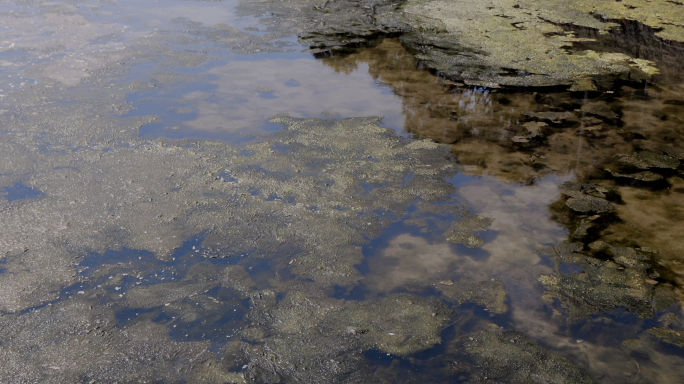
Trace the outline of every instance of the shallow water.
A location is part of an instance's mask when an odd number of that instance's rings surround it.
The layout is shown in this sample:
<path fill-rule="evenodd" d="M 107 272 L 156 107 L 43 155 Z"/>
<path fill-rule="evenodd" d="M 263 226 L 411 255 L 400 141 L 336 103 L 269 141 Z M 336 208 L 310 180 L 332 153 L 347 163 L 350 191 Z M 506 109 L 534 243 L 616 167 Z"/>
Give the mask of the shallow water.
<path fill-rule="evenodd" d="M 684 381 L 682 309 L 684 202 L 684 82 L 676 64 L 679 48 L 639 51 L 663 70 L 651 79 L 596 78 L 605 90 L 570 92 L 561 88 L 515 89 L 477 86 L 430 71 L 395 36 L 378 36 L 343 52 L 307 49 L 275 12 L 251 15 L 239 1 L 198 2 L 164 1 L 0 2 L 0 178 L 1 257 L 0 262 L 0 348 L 3 382 L 445 382 L 541 382 L 674 383 Z M 623 52 L 630 53 L 627 36 L 612 36 Z M 591 49 L 608 49 L 610 39 L 598 36 Z"/>

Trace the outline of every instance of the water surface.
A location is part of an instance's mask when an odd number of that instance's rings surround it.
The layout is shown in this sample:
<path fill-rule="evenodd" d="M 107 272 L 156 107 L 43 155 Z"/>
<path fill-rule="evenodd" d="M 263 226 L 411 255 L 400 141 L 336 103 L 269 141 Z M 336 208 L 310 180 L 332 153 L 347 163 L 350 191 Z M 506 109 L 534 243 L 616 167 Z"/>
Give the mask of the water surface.
<path fill-rule="evenodd" d="M 508 88 L 474 85 L 429 70 L 392 34 L 340 51 L 312 50 L 272 20 L 279 14 L 247 15 L 239 2 L 149 1 L 73 2 L 3 2 L 0 8 L 0 170 L 0 219 L 3 225 L 0 288 L 2 375 L 6 382 L 144 381 L 167 382 L 508 382 L 562 378 L 568 382 L 673 383 L 684 381 L 681 297 L 684 205 L 684 91 L 677 48 L 637 52 L 664 69 L 651 79 L 606 78 L 607 89 L 581 92 L 558 88 Z M 612 46 L 607 39 L 582 30 L 586 45 L 597 50 Z M 629 55 L 628 35 L 613 37 Z"/>

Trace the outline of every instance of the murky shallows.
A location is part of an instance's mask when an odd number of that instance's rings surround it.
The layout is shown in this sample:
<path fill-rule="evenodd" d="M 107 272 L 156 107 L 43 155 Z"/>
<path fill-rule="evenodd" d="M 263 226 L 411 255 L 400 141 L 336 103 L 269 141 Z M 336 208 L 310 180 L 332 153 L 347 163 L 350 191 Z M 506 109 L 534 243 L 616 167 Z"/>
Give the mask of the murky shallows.
<path fill-rule="evenodd" d="M 639 51 L 630 48 L 630 34 L 599 36 L 580 29 L 574 49 L 619 50 L 610 60 L 627 60 L 615 76 L 587 78 L 558 89 L 502 89 L 489 78 L 476 82 L 422 69 L 435 66 L 434 51 L 415 52 L 414 37 L 382 38 L 382 33 L 329 39 L 306 20 L 296 23 L 296 2 L 286 12 L 269 2 L 93 2 L 1 3 L 0 56 L 0 176 L 3 255 L 0 261 L 0 348 L 3 382 L 398 382 L 682 382 L 683 337 L 681 305 L 684 199 L 683 158 L 684 101 L 677 45 Z M 294 37 L 295 31 L 314 47 L 317 59 Z M 509 75 L 535 79 L 537 75 L 523 72 Z M 662 68 L 662 75 L 651 76 L 653 66 Z"/>

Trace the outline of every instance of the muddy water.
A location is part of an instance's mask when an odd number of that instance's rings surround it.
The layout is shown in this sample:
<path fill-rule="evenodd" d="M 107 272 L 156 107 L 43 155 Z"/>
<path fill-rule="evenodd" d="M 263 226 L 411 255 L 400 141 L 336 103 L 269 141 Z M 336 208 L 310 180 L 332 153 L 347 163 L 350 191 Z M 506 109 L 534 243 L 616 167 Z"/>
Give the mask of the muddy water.
<path fill-rule="evenodd" d="M 279 13 L 247 14 L 238 2 L 0 2 L 0 207 L 2 258 L 0 262 L 0 348 L 3 382 L 521 382 L 679 383 L 684 380 L 681 300 L 684 204 L 684 88 L 677 45 L 637 52 L 663 69 L 653 78 L 596 78 L 597 90 L 570 92 L 563 87 L 527 89 L 477 85 L 430 71 L 395 37 L 372 36 L 340 54 L 315 48 L 316 56 L 292 34 L 300 27 L 277 19 Z M 585 47 L 600 51 L 614 44 L 622 53 L 636 56 L 628 34 L 607 37 L 579 29 Z M 640 46 L 656 40 L 652 34 Z"/>

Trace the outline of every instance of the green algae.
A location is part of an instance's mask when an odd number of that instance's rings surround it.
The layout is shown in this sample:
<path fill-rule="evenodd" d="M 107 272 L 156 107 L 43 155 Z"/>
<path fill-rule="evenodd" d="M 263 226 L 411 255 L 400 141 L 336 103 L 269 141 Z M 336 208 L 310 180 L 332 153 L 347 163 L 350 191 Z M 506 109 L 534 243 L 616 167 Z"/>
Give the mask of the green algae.
<path fill-rule="evenodd" d="M 55 107 L 42 109 L 24 106 L 24 113 L 17 108 L 17 124 L 28 136 L 12 135 L 10 139 L 23 144 L 42 135 L 57 144 L 52 149 L 69 150 L 93 143 L 98 151 L 109 152 L 108 146 L 133 146 L 127 150 L 115 149 L 110 158 L 106 154 L 101 162 L 94 161 L 94 156 L 79 148 L 80 153 L 59 158 L 32 154 L 27 156 L 26 148 L 16 143 L 17 159 L 24 161 L 26 173 L 22 175 L 1 176 L 7 180 L 25 180 L 33 186 L 60 185 L 59 189 L 48 187 L 53 196 L 47 196 L 49 203 L 26 208 L 35 202 L 27 201 L 10 203 L 2 201 L 2 210 L 19 211 L 27 216 L 13 216 L 17 220 L 26 217 L 39 216 L 43 211 L 54 219 L 68 218 L 58 228 L 65 236 L 55 234 L 59 231 L 49 229 L 47 219 L 31 218 L 31 223 L 47 228 L 47 232 L 31 231 L 21 241 L 27 243 L 31 240 L 37 239 L 25 256 L 19 247 L 7 255 L 8 284 L 2 294 L 8 301 L 7 311 L 19 311 L 60 298 L 60 287 L 88 279 L 75 275 L 78 268 L 75 264 L 81 260 L 77 255 L 82 255 L 94 250 L 101 251 L 107 247 L 115 248 L 133 246 L 152 250 L 167 261 L 181 241 L 204 231 L 208 231 L 206 246 L 216 246 L 218 250 L 212 257 L 235 257 L 243 254 L 247 250 L 253 250 L 256 257 L 266 257 L 275 254 L 281 255 L 272 263 L 279 279 L 298 268 L 294 281 L 273 282 L 275 296 L 290 291 L 300 282 L 304 288 L 302 296 L 321 290 L 328 294 L 331 286 L 338 283 L 350 289 L 359 277 L 352 264 L 359 260 L 360 245 L 364 242 L 357 234 L 367 230 L 372 236 L 379 234 L 385 224 L 379 216 L 362 214 L 368 209 L 376 209 L 382 212 L 403 212 L 402 204 L 386 200 L 381 196 L 385 187 L 398 187 L 395 177 L 382 166 L 372 167 L 345 164 L 332 170 L 333 176 L 314 172 L 317 166 L 327 166 L 328 158 L 324 155 L 305 152 L 307 147 L 313 146 L 324 153 L 328 151 L 347 157 L 349 148 L 344 148 L 331 143 L 324 143 L 320 148 L 316 146 L 322 136 L 314 134 L 310 139 L 299 140 L 298 135 L 292 142 L 280 140 L 283 136 L 264 138 L 276 155 L 272 156 L 267 151 L 268 145 L 254 146 L 244 153 L 223 146 L 206 143 L 156 141 L 151 143 L 136 139 L 138 126 L 147 122 L 152 118 L 128 119 L 128 124 L 118 124 L 118 117 L 100 127 L 89 127 L 95 113 L 104 113 L 106 103 L 112 102 L 111 111 L 117 106 L 125 106 L 121 97 L 116 96 L 101 105 L 94 103 L 86 103 L 84 108 L 70 108 L 66 115 L 73 113 L 74 118 L 60 116 L 66 110 Z M 343 378 L 362 382 L 369 371 L 365 367 L 369 362 L 360 358 L 361 351 L 366 350 L 371 345 L 381 345 L 382 339 L 372 337 L 360 343 L 360 347 L 350 354 L 350 365 L 345 361 L 327 371 L 323 367 L 326 357 L 332 356 L 331 360 L 339 363 L 350 348 L 346 340 L 340 343 L 334 340 L 294 336 L 306 340 L 293 347 L 287 346 L 289 340 L 263 326 L 263 328 L 251 328 L 243 334 L 247 341 L 264 344 L 254 347 L 242 342 L 230 342 L 226 350 L 226 357 L 234 359 L 236 364 L 229 366 L 203 357 L 196 361 L 184 354 L 179 359 L 193 362 L 192 371 L 183 373 L 184 379 L 191 382 L 243 382 L 248 375 L 237 372 L 246 364 L 251 377 L 267 382 L 296 381 L 317 382 L 329 378 Z M 201 284 L 186 292 L 189 297 L 183 297 L 184 291 L 172 297 L 175 289 L 185 290 L 197 282 L 191 279 L 180 283 L 164 283 L 148 291 L 143 287 L 131 289 L 124 296 L 132 292 L 135 305 L 158 305 L 161 301 L 145 304 L 140 299 L 153 301 L 154 297 L 145 297 L 145 292 L 158 294 L 174 301 L 164 309 L 165 313 L 190 319 L 209 318 L 212 312 L 222 309 L 212 305 L 211 300 L 200 294 L 192 295 L 205 289 Z M 533 382 L 539 376 L 545 377 L 562 362 L 549 367 L 527 358 L 513 360 L 514 355 L 528 356 L 519 351 L 513 351 L 510 358 L 499 360 L 490 356 L 477 360 L 484 362 L 461 371 L 472 375 L 473 380 L 490 381 L 501 374 L 519 382 Z M 451 300 L 457 302 L 472 301 L 485 306 L 491 311 L 504 314 L 506 295 L 502 284 L 485 282 L 468 287 L 461 287 L 462 291 L 453 294 Z M 211 277 L 226 287 L 236 288 L 245 298 L 255 294 L 256 284 L 242 266 L 237 266 L 224 270 L 218 267 Z M 71 199 L 66 198 L 70 191 L 61 185 L 63 181 L 41 180 L 49 171 L 49 166 L 39 165 L 36 175 L 31 175 L 34 163 L 53 162 L 50 166 L 76 168 L 67 172 L 60 169 L 60 175 L 76 182 L 75 188 L 85 188 L 86 192 Z M 127 171 L 149 160 L 155 171 L 164 172 L 172 169 L 168 176 L 176 181 L 167 185 L 157 180 L 154 173 L 139 172 L 129 179 L 124 173 L 117 173 L 115 169 L 119 164 Z M 332 206 L 314 204 L 326 200 L 326 187 L 342 186 L 349 192 L 354 190 L 355 200 L 341 200 L 343 204 Z M 490 171 L 495 172 L 502 169 L 507 171 L 525 168 L 528 176 L 534 162 L 525 160 L 518 163 L 510 160 L 515 156 L 505 155 L 502 161 L 486 161 Z M 532 156 L 539 165 L 561 163 L 565 161 L 562 145 L 536 152 Z M 336 140 L 345 141 L 346 126 L 357 124 L 346 121 L 331 123 L 322 123 L 315 121 L 300 124 L 323 125 L 325 130 L 342 132 Z M 349 227 L 334 225 L 332 231 L 325 237 L 317 230 L 309 230 L 308 226 L 323 226 L 324 220 L 329 217 L 349 222 Z M 87 198 L 88 193 L 103 193 L 124 207 L 112 205 L 106 202 L 108 210 L 98 211 L 92 207 L 106 199 L 102 198 L 94 202 Z M 433 150 L 439 152 L 439 156 L 449 156 L 442 146 L 426 140 L 416 142 L 405 149 Z M 88 215 L 95 213 L 95 217 L 112 213 L 116 224 L 110 227 L 94 225 L 90 234 L 85 230 L 90 223 L 99 224 Z M 296 361 L 304 367 L 314 366 L 317 370 L 312 373 L 290 373 L 278 363 Z M 443 169 L 433 170 L 428 167 L 416 169 L 408 167 L 398 173 L 428 175 L 452 175 Z M 170 220 L 178 222 L 177 226 L 169 224 L 161 224 L 170 234 L 149 230 L 159 224 L 152 217 L 159 214 L 163 216 L 170 214 Z M 103 179 L 92 176 L 98 172 L 112 174 L 117 180 L 101 189 L 89 187 L 88 182 L 98 184 Z M 330 252 L 323 249 L 331 242 L 334 247 L 345 242 L 359 248 L 338 253 L 329 258 Z M 420 185 L 411 187 L 418 192 L 413 194 L 413 199 L 420 199 L 426 196 L 434 197 L 453 190 L 419 191 Z M 535 134 L 525 126 L 515 125 L 511 130 L 518 130 L 528 139 L 536 138 L 535 144 L 541 141 L 540 134 Z M 158 156 L 138 156 L 136 151 L 165 151 L 164 147 L 181 148 Z M 176 197 L 165 200 L 146 192 L 155 188 L 172 194 L 181 193 Z M 44 127 L 49 118 L 55 119 L 67 136 L 60 137 L 58 128 L 52 132 Z M 404 166 L 404 158 L 414 152 L 400 150 L 397 158 L 387 156 L 381 158 L 392 163 L 395 159 Z M 613 256 L 632 268 L 638 268 L 640 259 L 633 261 L 629 254 L 625 256 Z M 587 196 L 599 199 L 606 198 L 592 190 L 580 190 L 581 194 L 574 199 L 583 199 Z M 237 180 L 230 183 L 231 189 L 218 182 L 225 171 Z M 346 329 L 345 335 L 365 335 L 366 328 L 361 326 Z M 161 325 L 156 332 L 149 332 L 155 338 L 164 342 L 168 342 L 168 336 L 164 335 Z M 69 211 L 58 211 L 50 207 L 53 203 L 79 207 Z M 140 208 L 140 217 L 146 217 L 140 226 L 130 227 L 130 223 L 141 218 L 130 212 Z M 273 347 L 288 359 L 284 360 L 269 354 L 264 346 Z M 131 380 L 154 378 L 155 374 L 142 369 L 142 376 L 130 376 Z M 385 344 L 384 348 L 402 351 L 407 344 L 391 344 Z M 537 346 L 535 357 L 545 361 L 547 353 Z M 480 134 L 484 137 L 501 137 L 490 132 L 477 133 L 474 128 L 472 136 Z M 36 283 L 31 287 L 22 287 L 21 280 L 30 281 L 33 276 Z M 447 290 L 455 286 L 444 285 L 438 288 L 449 301 Z M 23 369 L 36 371 L 38 366 L 31 360 Z M 543 367 L 544 373 L 529 374 L 534 370 L 533 363 Z M 234 358 L 246 350 L 253 360 Z M 189 64 L 202 62 L 190 56 L 181 59 Z M 363 129 L 353 130 L 353 135 L 363 137 L 368 133 Z M 392 199 L 398 196 L 401 201 L 410 201 L 409 197 L 393 192 Z M 116 162 L 117 157 L 133 157 L 131 162 Z M 169 374 L 163 378 L 171 382 L 177 381 L 177 376 Z M 322 217 L 311 217 L 303 208 L 308 208 Z M 558 121 L 564 125 L 574 124 L 574 118 Z M 495 350 L 498 344 L 487 339 L 488 348 Z M 292 177 L 291 173 L 302 173 L 311 179 Z M 92 376 L 107 381 L 112 376 L 94 374 Z M 145 84 L 135 83 L 131 89 L 146 89 Z M 350 156 L 349 161 L 363 161 L 363 156 Z M 488 297 L 478 296 L 479 291 L 493 291 Z M 187 172 L 185 162 L 196 165 L 195 169 Z M 356 44 L 371 40 L 372 34 L 367 37 L 356 40 Z M 570 136 L 567 130 L 557 130 L 558 136 Z M 654 289 L 654 301 L 663 283 L 659 283 Z M 27 339 L 21 339 L 11 347 L 15 350 Z M 56 376 L 65 381 L 71 381 L 72 375 Z M 476 80 L 468 81 L 472 84 L 494 84 Z M 301 351 L 305 358 L 298 360 L 293 356 Z M 234 212 L 243 207 L 248 211 L 243 215 Z M 41 236 L 56 240 L 55 244 L 44 241 Z M 66 322 L 59 319 L 61 329 L 69 327 Z M 141 202 L 150 198 L 155 199 L 149 206 Z M 561 382 L 562 378 L 555 376 L 547 381 Z M 266 319 L 265 324 L 276 324 L 276 319 Z M 192 154 L 207 158 L 204 162 L 197 160 Z M 131 181 L 129 185 L 116 189 L 116 183 L 124 184 Z M 484 354 L 474 352 L 470 356 L 475 359 Z M 83 215 L 71 213 L 79 209 L 84 209 Z M 147 327 L 147 320 L 143 320 L 138 327 Z M 269 178 L 263 182 L 251 182 L 260 178 Z M 133 202 L 128 207 L 124 201 L 130 198 Z M 291 169 L 287 167 L 291 160 L 296 168 Z M 113 279 L 119 284 L 122 276 L 117 276 Z M 206 166 L 210 175 L 201 174 Z M 675 158 L 676 149 L 667 154 Z M 393 307 L 393 312 L 402 313 L 401 309 Z M 631 149 L 619 149 L 625 153 L 631 153 Z M 276 222 L 272 226 L 264 223 L 272 220 Z M 532 172 L 533 177 L 546 171 Z M 121 303 L 128 306 L 127 299 L 121 299 Z M 331 44 L 348 44 L 345 40 Z M 321 300 L 315 299 L 313 304 L 320 305 Z M 354 314 L 364 317 L 363 310 Z M 430 184 L 430 178 L 419 181 Z M 181 207 L 177 210 L 170 208 L 177 204 Z M 64 246 L 65 240 L 70 243 L 67 250 Z M 330 320 L 325 318 L 323 324 L 331 324 Z M 15 370 L 3 376 L 10 376 L 19 370 Z M 179 157 L 178 162 L 171 160 L 175 155 Z M 291 227 L 298 227 L 296 231 L 288 232 Z M 433 105 L 433 111 L 437 115 L 441 115 Z M 344 211 L 346 215 L 339 214 L 333 210 Z M 142 364 L 151 360 L 144 356 Z M 232 228 L 247 225 L 248 229 Z M 115 293 L 109 300 L 118 300 Z M 262 341 L 271 337 L 271 344 Z M 374 162 L 378 158 L 370 157 L 368 161 Z M 405 322 L 409 328 L 414 320 Z M 298 330 L 294 327 L 289 329 L 295 334 Z M 278 153 L 284 147 L 285 156 Z M 332 303 L 332 307 L 340 307 L 339 303 Z M 79 310 L 69 307 L 66 312 Z M 576 116 L 581 112 L 577 110 L 572 114 Z M 654 276 L 649 275 L 647 280 L 653 280 Z M 307 254 L 314 246 L 315 252 Z M 383 144 L 382 140 L 371 145 Z M 101 240 L 106 246 L 97 245 Z M 572 373 L 566 373 L 566 377 L 572 377 Z M 225 33 L 226 38 L 230 38 L 230 33 Z M 32 336 L 40 339 L 39 333 Z M 84 225 L 78 223 L 85 218 Z M 301 220 L 307 224 L 299 226 Z M 521 115 L 518 108 L 515 115 Z M 387 184 L 383 183 L 388 179 L 392 180 Z M 546 133 L 551 133 L 551 129 L 546 129 Z M 83 360 L 75 360 L 79 365 Z M 564 107 L 553 111 L 568 109 Z M 527 116 L 536 120 L 543 119 Z M 596 86 L 590 79 L 591 86 Z M 162 207 L 154 208 L 159 203 Z M 348 260 L 339 261 L 349 256 Z M 136 338 L 140 333 L 133 333 Z M 402 183 L 408 179 L 404 176 Z M 255 159 L 244 159 L 251 156 Z M 372 203 L 366 200 L 377 200 Z M 171 244 L 166 246 L 157 243 Z M 92 112 L 87 110 L 93 106 Z M 612 142 L 606 139 L 608 145 Z M 203 309 L 193 309 L 199 306 Z M 427 345 L 421 345 L 417 350 Z"/>

